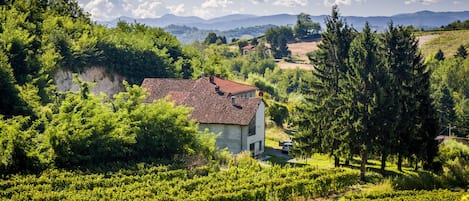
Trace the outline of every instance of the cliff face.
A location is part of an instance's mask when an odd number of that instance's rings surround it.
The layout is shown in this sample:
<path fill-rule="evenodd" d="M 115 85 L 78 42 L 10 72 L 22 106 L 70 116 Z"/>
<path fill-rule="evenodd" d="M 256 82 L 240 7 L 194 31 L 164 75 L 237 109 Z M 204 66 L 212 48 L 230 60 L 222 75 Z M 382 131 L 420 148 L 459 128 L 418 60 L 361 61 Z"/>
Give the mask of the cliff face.
<path fill-rule="evenodd" d="M 126 90 L 121 82 L 125 79 L 123 76 L 116 74 L 110 74 L 102 67 L 89 67 L 84 72 L 78 73 L 79 78 L 84 81 L 96 83 L 90 89 L 90 91 L 95 94 L 104 93 L 109 97 L 117 93 Z M 79 86 L 73 82 L 73 76 L 71 71 L 58 70 L 54 77 L 55 82 L 58 91 L 69 91 L 67 90 L 75 91 L 79 91 Z"/>

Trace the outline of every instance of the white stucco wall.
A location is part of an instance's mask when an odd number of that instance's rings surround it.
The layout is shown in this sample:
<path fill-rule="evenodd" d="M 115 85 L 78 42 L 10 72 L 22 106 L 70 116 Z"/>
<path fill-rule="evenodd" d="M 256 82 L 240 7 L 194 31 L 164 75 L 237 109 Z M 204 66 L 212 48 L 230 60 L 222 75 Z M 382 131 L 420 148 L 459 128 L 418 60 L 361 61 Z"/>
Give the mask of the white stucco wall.
<path fill-rule="evenodd" d="M 250 136 L 248 136 L 247 141 L 248 147 L 249 149 L 249 144 L 254 143 L 254 155 L 258 155 L 263 153 L 264 152 L 265 140 L 265 105 L 263 101 L 262 100 L 255 115 L 256 121 L 256 135 Z"/>
<path fill-rule="evenodd" d="M 265 104 L 261 102 L 255 116 L 256 120 L 256 134 L 248 137 L 248 126 L 233 125 L 213 124 L 200 124 L 198 129 L 203 130 L 208 129 L 212 132 L 220 135 L 217 137 L 216 144 L 220 149 L 227 147 L 230 152 L 234 154 L 240 153 L 242 151 L 250 149 L 250 144 L 254 143 L 254 150 L 250 150 L 256 155 L 262 154 L 264 152 L 265 140 Z"/>
<path fill-rule="evenodd" d="M 245 93 L 236 94 L 235 97 L 240 98 L 252 98 L 256 96 L 256 91 L 254 90 L 255 91 L 243 92 Z"/>
<path fill-rule="evenodd" d="M 216 140 L 216 144 L 220 149 L 227 148 L 231 153 L 236 154 L 246 149 L 245 143 L 242 144 L 242 141 L 246 142 L 247 132 L 247 126 L 234 125 L 212 124 L 199 124 L 199 129 L 204 130 L 207 128 L 212 132 L 219 135 Z M 241 134 L 242 132 L 246 133 L 242 136 Z"/>

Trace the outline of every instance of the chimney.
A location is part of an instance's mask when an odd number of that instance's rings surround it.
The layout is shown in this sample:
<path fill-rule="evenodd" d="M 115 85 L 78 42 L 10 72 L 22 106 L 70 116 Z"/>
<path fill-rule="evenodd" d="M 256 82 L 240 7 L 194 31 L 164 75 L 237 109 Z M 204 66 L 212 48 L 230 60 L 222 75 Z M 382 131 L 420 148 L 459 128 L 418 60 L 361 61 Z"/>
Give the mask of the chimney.
<path fill-rule="evenodd" d="M 210 75 L 209 79 L 210 83 L 215 84 L 214 81 L 214 76 L 212 75 Z"/>
<path fill-rule="evenodd" d="M 258 92 L 259 97 L 263 97 L 264 93 L 263 91 L 259 91 L 259 94 Z"/>
<path fill-rule="evenodd" d="M 235 96 L 231 96 L 231 102 L 233 106 L 236 106 L 236 103 L 235 98 L 236 100 Z"/>

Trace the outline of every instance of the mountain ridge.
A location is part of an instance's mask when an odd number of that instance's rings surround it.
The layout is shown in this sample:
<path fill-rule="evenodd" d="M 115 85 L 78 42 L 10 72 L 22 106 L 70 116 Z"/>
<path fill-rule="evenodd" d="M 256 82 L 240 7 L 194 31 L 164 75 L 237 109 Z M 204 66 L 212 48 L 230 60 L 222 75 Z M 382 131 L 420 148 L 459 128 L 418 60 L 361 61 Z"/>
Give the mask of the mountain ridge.
<path fill-rule="evenodd" d="M 174 25 L 195 28 L 206 32 L 210 30 L 221 32 L 229 32 L 233 30 L 251 27 L 262 27 L 266 25 L 283 26 L 295 26 L 298 15 L 286 14 L 279 14 L 262 16 L 242 14 L 235 14 L 209 19 L 203 19 L 199 17 L 191 16 L 178 16 L 171 14 L 166 14 L 159 18 L 145 18 L 141 19 L 128 17 L 123 16 L 106 22 L 96 22 L 109 27 L 115 27 L 118 21 L 125 21 L 129 23 L 138 22 L 153 27 L 159 27 L 167 30 L 167 26 Z M 424 10 L 412 13 L 403 13 L 390 16 L 342 16 L 351 26 L 360 31 L 364 26 L 365 22 L 369 22 L 370 26 L 377 31 L 383 31 L 387 29 L 388 25 L 391 21 L 396 25 L 413 26 L 414 28 L 426 30 L 438 28 L 458 20 L 463 21 L 469 19 L 469 11 L 454 11 L 436 12 L 427 10 Z M 324 21 L 327 15 L 311 15 L 312 21 L 320 23 L 324 29 Z M 202 36 L 197 36 L 192 39 L 188 38 L 184 39 L 183 43 L 191 42 L 195 40 L 199 40 Z M 239 38 L 247 34 L 241 33 L 238 35 L 234 34 L 232 38 Z M 180 39 L 182 33 L 180 29 L 177 34 L 171 33 Z M 259 35 L 252 35 L 253 38 Z M 190 30 L 192 35 L 194 30 Z"/>

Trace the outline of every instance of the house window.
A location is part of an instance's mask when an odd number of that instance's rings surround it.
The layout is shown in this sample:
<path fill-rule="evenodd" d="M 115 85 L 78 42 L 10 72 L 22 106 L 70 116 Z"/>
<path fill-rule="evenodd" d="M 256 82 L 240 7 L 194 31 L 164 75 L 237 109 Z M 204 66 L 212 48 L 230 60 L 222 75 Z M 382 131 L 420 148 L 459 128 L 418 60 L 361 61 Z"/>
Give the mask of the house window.
<path fill-rule="evenodd" d="M 248 135 L 251 136 L 255 135 L 256 133 L 256 122 L 255 118 L 256 120 L 255 116 L 250 122 L 249 124 L 249 128 Z"/>
<path fill-rule="evenodd" d="M 255 143 L 251 143 L 250 146 L 249 150 L 253 152 L 255 151 Z"/>
<path fill-rule="evenodd" d="M 258 150 L 261 151 L 262 151 L 262 146 L 263 148 L 262 143 L 264 142 L 260 141 L 259 140 L 259 145 Z"/>

